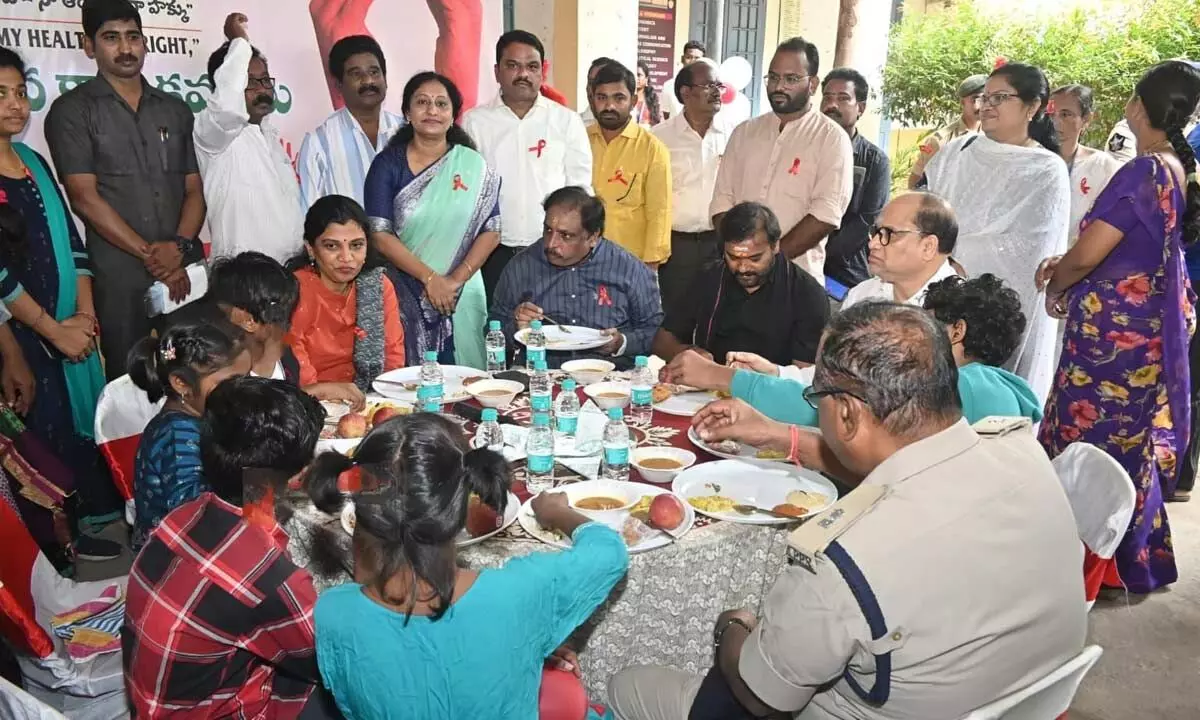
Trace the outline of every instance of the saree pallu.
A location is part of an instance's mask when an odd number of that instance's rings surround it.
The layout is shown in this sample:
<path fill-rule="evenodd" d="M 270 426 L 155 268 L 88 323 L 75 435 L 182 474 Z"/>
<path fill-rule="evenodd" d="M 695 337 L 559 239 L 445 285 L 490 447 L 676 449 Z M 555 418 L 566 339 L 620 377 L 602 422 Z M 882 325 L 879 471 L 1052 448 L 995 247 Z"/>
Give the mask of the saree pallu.
<path fill-rule="evenodd" d="M 1178 470 L 1178 454 L 1185 447 L 1190 429 L 1188 343 L 1194 327 L 1193 296 L 1183 266 L 1180 224 L 1185 201 L 1170 170 L 1155 156 L 1136 158 L 1115 174 L 1082 224 L 1101 220 L 1124 232 L 1121 240 L 1100 265 L 1070 290 L 1063 351 L 1038 437 L 1052 458 L 1074 442 L 1088 442 L 1105 450 L 1130 474 L 1136 493 L 1135 515 L 1115 557 L 1123 585 L 1133 592 L 1146 593 L 1178 579 L 1164 499 L 1173 492 Z"/>
<path fill-rule="evenodd" d="M 377 157 L 368 176 L 366 188 L 367 210 L 373 232 L 391 232 L 412 252 L 436 273 L 447 275 L 463 261 L 479 235 L 500 230 L 499 203 L 500 178 L 476 151 L 455 145 L 433 165 L 414 175 L 408 166 L 405 147 L 389 147 Z M 484 339 L 487 310 L 484 286 L 478 267 L 461 289 L 453 316 L 445 316 L 433 307 L 425 295 L 423 278 L 416 278 L 390 266 L 387 272 L 395 285 L 405 329 L 405 352 L 408 365 L 420 364 L 426 351 L 434 350 L 445 363 L 447 351 L 452 350 L 454 363 L 482 369 L 486 366 Z"/>

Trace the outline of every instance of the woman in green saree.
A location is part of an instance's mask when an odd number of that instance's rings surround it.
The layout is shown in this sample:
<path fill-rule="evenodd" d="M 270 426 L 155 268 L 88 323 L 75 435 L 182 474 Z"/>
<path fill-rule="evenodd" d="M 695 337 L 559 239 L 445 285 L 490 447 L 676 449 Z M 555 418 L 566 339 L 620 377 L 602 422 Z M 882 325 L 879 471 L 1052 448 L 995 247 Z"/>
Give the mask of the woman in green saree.
<path fill-rule="evenodd" d="M 409 364 L 419 364 L 427 350 L 438 351 L 440 363 L 485 368 L 484 337 L 487 308 L 483 282 L 478 270 L 499 242 L 499 174 L 488 167 L 467 134 L 454 122 L 462 110 L 462 95 L 448 78 L 429 71 L 415 75 L 404 87 L 402 107 L 407 123 L 373 162 L 366 178 L 364 199 L 371 226 L 371 241 L 390 263 L 388 273 L 395 285 L 404 323 L 405 349 Z"/>

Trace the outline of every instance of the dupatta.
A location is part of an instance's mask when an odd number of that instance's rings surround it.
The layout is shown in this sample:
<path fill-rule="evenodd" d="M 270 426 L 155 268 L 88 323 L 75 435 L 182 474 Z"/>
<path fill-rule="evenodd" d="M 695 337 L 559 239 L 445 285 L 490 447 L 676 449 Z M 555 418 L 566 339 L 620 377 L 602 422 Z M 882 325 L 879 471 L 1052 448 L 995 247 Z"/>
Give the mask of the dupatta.
<path fill-rule="evenodd" d="M 22 143 L 13 143 L 13 147 L 30 172 L 44 204 L 56 264 L 58 268 L 58 291 L 55 319 L 61 323 L 75 314 L 77 298 L 77 276 L 74 271 L 75 263 L 70 241 L 70 220 L 54 180 L 34 151 Z M 63 361 L 62 365 L 76 433 L 85 438 L 93 438 L 97 400 L 106 383 L 98 353 L 94 352 L 81 362 Z"/>

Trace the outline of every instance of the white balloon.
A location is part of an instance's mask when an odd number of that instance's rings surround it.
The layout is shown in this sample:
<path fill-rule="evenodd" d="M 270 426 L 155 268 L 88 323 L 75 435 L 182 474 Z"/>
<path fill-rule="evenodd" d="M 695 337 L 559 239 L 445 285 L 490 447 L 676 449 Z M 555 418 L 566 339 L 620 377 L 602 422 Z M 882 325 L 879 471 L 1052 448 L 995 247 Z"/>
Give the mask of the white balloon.
<path fill-rule="evenodd" d="M 732 102 L 723 104 L 721 109 L 715 117 L 715 121 L 720 123 L 722 127 L 730 129 L 751 118 L 752 106 L 747 96 L 738 91 Z"/>
<path fill-rule="evenodd" d="M 753 67 L 745 58 L 738 56 L 728 57 L 720 66 L 720 77 L 723 82 L 728 84 L 738 91 L 744 90 L 750 83 L 753 73 Z"/>

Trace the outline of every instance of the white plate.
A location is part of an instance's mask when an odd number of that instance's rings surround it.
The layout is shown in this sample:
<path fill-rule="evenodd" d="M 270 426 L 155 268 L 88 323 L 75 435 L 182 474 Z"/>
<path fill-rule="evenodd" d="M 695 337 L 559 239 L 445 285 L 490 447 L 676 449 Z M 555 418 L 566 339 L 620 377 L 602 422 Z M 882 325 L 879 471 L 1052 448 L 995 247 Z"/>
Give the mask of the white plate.
<path fill-rule="evenodd" d="M 738 454 L 727 453 L 715 449 L 701 439 L 696 433 L 694 427 L 689 427 L 687 436 L 690 442 L 697 447 L 717 457 L 732 460 L 740 460 L 758 464 L 775 465 L 781 463 L 787 464 L 789 460 L 785 458 L 771 459 L 760 459 L 756 457 L 758 450 L 752 446 L 744 443 L 739 443 L 740 450 Z"/>
<path fill-rule="evenodd" d="M 394 370 L 379 376 L 373 384 L 374 389 L 386 398 L 397 401 L 412 404 L 417 402 L 417 391 L 404 389 L 403 384 L 420 384 L 420 366 L 413 366 Z M 463 385 L 462 380 L 469 377 L 485 378 L 489 377 L 488 373 L 471 367 L 451 365 L 443 365 L 443 402 L 446 404 L 465 401 L 472 398 Z"/>
<path fill-rule="evenodd" d="M 672 483 L 671 490 L 686 500 L 693 497 L 716 495 L 728 497 L 742 503 L 768 509 L 785 502 L 788 493 L 797 490 L 823 494 L 827 500 L 823 505 L 809 509 L 807 517 L 825 510 L 836 501 L 838 494 L 834 485 L 827 479 L 814 472 L 793 467 L 772 467 L 735 460 L 723 460 L 698 465 L 681 472 Z M 761 514 L 744 515 L 735 511 L 723 512 L 707 512 L 695 510 L 712 518 L 745 524 L 768 525 L 787 524 L 795 520 Z"/>
<path fill-rule="evenodd" d="M 600 330 L 577 326 L 565 326 L 569 332 L 564 332 L 564 326 L 552 325 L 546 325 L 544 331 L 547 341 L 547 351 L 580 351 L 598 348 L 610 342 L 611 338 L 602 334 Z M 529 330 L 527 328 L 516 332 L 515 339 L 525 345 Z"/>
<path fill-rule="evenodd" d="M 673 395 L 665 401 L 655 404 L 654 409 L 669 415 L 688 417 L 694 416 L 701 408 L 718 399 L 714 393 L 706 391 L 694 391 Z"/>
<path fill-rule="evenodd" d="M 349 439 L 335 438 L 331 439 L 322 439 L 318 441 L 315 447 L 315 453 L 319 454 L 326 451 L 332 451 L 347 455 L 361 443 L 363 438 L 353 438 Z"/>
<path fill-rule="evenodd" d="M 350 407 L 348 404 L 337 402 L 325 401 L 320 402 L 326 413 L 325 424 L 336 424 L 340 418 L 349 413 Z"/>
<path fill-rule="evenodd" d="M 465 529 L 460 532 L 459 539 L 455 542 L 458 548 L 468 547 L 482 542 L 496 535 L 506 529 L 517 519 L 521 506 L 519 499 L 515 494 L 510 491 L 506 502 L 504 518 L 500 527 L 493 531 L 477 537 L 470 537 Z M 342 510 L 340 516 L 341 525 L 346 534 L 353 535 L 355 510 L 353 502 L 347 501 Z"/>
<path fill-rule="evenodd" d="M 555 547 L 566 549 L 572 546 L 569 538 L 561 537 L 550 531 L 542 528 L 535 519 L 531 507 L 532 498 L 521 507 L 518 521 L 528 534 L 542 542 Z M 630 554 L 642 553 L 664 547 L 670 544 L 673 539 L 665 532 L 657 530 L 637 544 L 628 548 Z M 621 483 L 632 486 L 632 490 L 643 496 L 648 495 L 656 496 L 660 494 L 672 492 L 668 489 L 643 483 Z M 683 537 L 691 528 L 695 520 L 695 510 L 676 493 L 677 498 L 681 500 L 685 511 L 682 527 L 684 528 L 678 537 Z M 569 487 L 581 489 L 593 484 L 606 483 L 608 481 L 584 481 L 579 483 L 573 483 Z M 565 488 L 556 488 L 560 491 Z"/>

